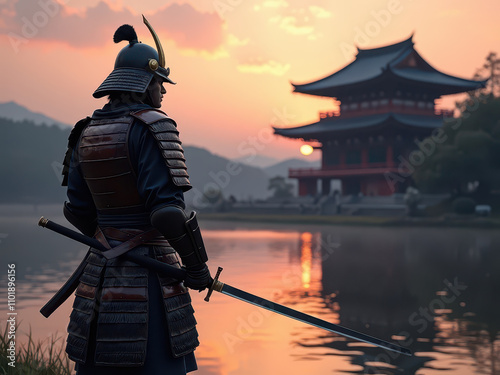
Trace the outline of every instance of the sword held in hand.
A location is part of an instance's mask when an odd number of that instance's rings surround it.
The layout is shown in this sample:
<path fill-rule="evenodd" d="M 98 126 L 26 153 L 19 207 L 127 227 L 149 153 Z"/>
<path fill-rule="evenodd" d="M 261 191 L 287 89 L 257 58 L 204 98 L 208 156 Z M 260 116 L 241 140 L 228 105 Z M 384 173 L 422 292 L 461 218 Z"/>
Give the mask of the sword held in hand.
<path fill-rule="evenodd" d="M 325 330 L 359 341 L 374 345 L 398 353 L 410 356 L 412 355 L 410 350 L 395 344 L 368 335 L 315 317 L 259 297 L 221 282 L 219 278 L 222 268 L 218 266 L 218 270 L 205 299 L 208 302 L 214 290 L 215 291 L 251 304 Z M 83 272 L 86 262 L 84 260 L 70 278 L 40 311 L 46 318 L 54 311 L 71 295 L 78 285 L 79 275 Z M 177 268 L 148 257 L 124 253 L 120 257 L 162 274 L 181 280 L 185 278 L 186 271 L 182 268 Z M 108 250 L 97 239 L 86 236 L 42 217 L 37 225 L 47 228 L 60 234 L 104 252 Z"/>

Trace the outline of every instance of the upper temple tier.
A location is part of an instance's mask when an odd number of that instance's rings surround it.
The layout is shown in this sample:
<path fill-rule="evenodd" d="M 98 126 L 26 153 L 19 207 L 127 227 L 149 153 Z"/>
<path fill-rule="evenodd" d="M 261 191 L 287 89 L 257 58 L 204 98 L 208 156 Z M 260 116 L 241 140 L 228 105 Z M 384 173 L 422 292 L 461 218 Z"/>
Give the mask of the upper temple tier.
<path fill-rule="evenodd" d="M 275 133 L 286 137 L 320 141 L 332 134 L 356 129 L 357 134 L 367 127 L 382 123 L 388 116 L 401 126 L 409 126 L 415 128 L 433 128 L 440 127 L 442 123 L 442 114 L 451 115 L 452 111 L 436 110 L 434 101 L 442 96 L 475 90 L 484 86 L 486 81 L 468 80 L 443 73 L 437 70 L 424 60 L 414 48 L 414 44 L 411 37 L 401 42 L 380 48 L 366 49 L 359 49 L 354 61 L 338 71 L 324 78 L 304 84 L 292 84 L 295 92 L 306 94 L 335 98 L 340 101 L 340 111 L 321 112 L 319 116 L 320 122 L 292 128 L 275 128 Z"/>
<path fill-rule="evenodd" d="M 418 94 L 425 100 L 431 100 L 440 96 L 474 90 L 484 85 L 485 81 L 477 81 L 464 79 L 446 74 L 437 70 L 424 60 L 414 48 L 412 36 L 406 40 L 389 46 L 370 49 L 359 49 L 354 61 L 338 71 L 324 78 L 305 84 L 293 84 L 295 92 L 319 96 L 334 97 L 346 103 L 356 101 L 358 95 L 362 92 L 373 96 L 392 97 L 405 96 L 407 90 Z"/>

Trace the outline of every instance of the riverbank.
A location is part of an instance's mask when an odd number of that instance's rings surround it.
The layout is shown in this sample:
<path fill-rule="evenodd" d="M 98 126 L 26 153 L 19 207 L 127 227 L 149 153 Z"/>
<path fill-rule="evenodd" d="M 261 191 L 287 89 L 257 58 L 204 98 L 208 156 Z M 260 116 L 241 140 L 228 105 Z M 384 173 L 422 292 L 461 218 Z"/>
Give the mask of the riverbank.
<path fill-rule="evenodd" d="M 210 220 L 240 222 L 298 224 L 330 225 L 347 226 L 370 226 L 393 227 L 461 227 L 472 228 L 495 229 L 500 228 L 500 219 L 470 216 L 446 215 L 439 217 L 398 217 L 352 216 L 337 215 L 333 216 L 321 215 L 285 215 L 232 213 L 199 213 L 200 220 Z"/>

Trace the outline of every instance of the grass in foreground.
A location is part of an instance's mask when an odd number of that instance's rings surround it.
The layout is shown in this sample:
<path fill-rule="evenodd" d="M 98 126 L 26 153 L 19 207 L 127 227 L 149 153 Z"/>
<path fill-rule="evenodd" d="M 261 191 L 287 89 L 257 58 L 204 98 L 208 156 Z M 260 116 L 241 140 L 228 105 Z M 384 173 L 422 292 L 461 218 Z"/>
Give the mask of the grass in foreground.
<path fill-rule="evenodd" d="M 20 345 L 18 336 L 16 339 L 16 350 L 15 367 L 8 365 L 11 361 L 8 357 L 9 340 L 8 335 L 8 325 L 7 323 L 2 335 L 0 333 L 0 351 L 2 354 L 0 357 L 0 375 L 71 375 L 73 366 L 72 362 L 68 358 L 64 350 L 64 342 L 61 337 L 53 337 L 49 339 L 39 341 L 35 343 L 30 332 L 28 335 L 28 342 Z"/>

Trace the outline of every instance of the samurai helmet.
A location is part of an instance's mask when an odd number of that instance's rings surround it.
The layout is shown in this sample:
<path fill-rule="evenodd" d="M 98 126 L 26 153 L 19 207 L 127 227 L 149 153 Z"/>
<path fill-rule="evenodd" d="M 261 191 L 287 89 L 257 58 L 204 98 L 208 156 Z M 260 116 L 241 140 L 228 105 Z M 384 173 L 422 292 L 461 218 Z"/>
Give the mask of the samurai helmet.
<path fill-rule="evenodd" d="M 115 33 L 113 39 L 116 44 L 126 39 L 130 43 L 120 51 L 115 61 L 114 69 L 92 95 L 96 98 L 99 98 L 114 92 L 120 92 L 124 91 L 129 92 L 144 93 L 154 76 L 168 83 L 175 84 L 169 77 L 170 71 L 169 67 L 165 68 L 165 56 L 159 39 L 153 28 L 143 15 L 143 21 L 150 31 L 154 39 L 156 46 L 156 50 L 149 46 L 138 41 L 137 35 L 133 27 L 129 25 L 123 25 L 118 28 Z"/>

